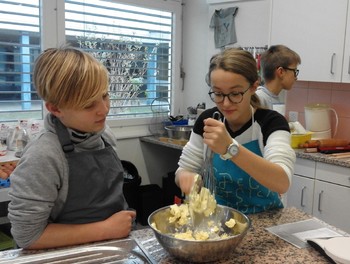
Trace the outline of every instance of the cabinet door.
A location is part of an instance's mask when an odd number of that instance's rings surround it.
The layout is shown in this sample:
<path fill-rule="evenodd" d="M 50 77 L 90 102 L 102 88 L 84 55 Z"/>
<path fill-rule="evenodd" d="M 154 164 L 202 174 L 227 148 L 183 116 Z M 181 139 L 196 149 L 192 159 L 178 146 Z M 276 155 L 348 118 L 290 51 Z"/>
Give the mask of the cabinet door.
<path fill-rule="evenodd" d="M 301 158 L 297 158 L 296 160 L 294 173 L 297 175 L 298 175 L 310 178 L 315 178 L 316 168 L 316 162 L 314 161 Z"/>
<path fill-rule="evenodd" d="M 290 207 L 295 207 L 307 213 L 312 214 L 313 200 L 314 181 L 315 180 L 296 175 L 293 175 L 292 184 L 288 192 L 287 193 L 287 206 Z"/>
<path fill-rule="evenodd" d="M 350 232 L 350 192 L 350 188 L 343 186 L 320 181 L 315 180 L 314 202 L 313 215 L 318 218 L 347 232 Z"/>
<path fill-rule="evenodd" d="M 301 57 L 302 64 L 299 66 L 300 72 L 298 80 L 314 81 L 341 82 L 344 42 L 347 11 L 347 0 L 320 0 L 316 2 L 313 0 L 295 0 L 291 1 L 273 0 L 272 5 L 271 31 L 270 38 L 270 45 L 279 44 L 284 44 L 297 52 Z"/>
<path fill-rule="evenodd" d="M 350 31 L 350 20 L 348 17 L 347 22 L 346 29 L 347 29 L 345 41 L 344 53 L 343 68 L 342 78 L 342 82 L 346 83 L 350 83 L 350 34 L 348 34 Z M 350 4 L 348 7 L 348 16 L 350 16 Z"/>

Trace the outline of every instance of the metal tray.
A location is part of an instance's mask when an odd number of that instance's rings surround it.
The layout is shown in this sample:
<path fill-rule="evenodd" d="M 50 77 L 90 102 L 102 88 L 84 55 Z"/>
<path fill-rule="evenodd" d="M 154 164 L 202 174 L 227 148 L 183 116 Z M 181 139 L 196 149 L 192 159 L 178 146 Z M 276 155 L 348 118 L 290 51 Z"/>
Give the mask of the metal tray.
<path fill-rule="evenodd" d="M 0 263 L 3 264 L 22 264 L 26 263 L 37 264 L 53 263 L 62 264 L 77 264 L 82 263 L 86 264 L 99 263 L 118 263 L 137 264 L 146 263 L 155 264 L 155 262 L 147 251 L 143 249 L 141 245 L 134 239 L 124 239 L 120 240 L 117 240 L 84 246 L 46 251 L 47 252 L 39 251 L 32 251 L 20 249 L 11 250 L 0 252 Z"/>

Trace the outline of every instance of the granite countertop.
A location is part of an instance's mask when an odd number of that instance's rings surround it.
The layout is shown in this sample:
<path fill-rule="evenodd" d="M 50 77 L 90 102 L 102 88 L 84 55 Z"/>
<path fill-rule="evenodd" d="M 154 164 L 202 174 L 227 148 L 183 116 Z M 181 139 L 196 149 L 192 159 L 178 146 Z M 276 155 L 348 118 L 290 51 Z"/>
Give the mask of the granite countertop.
<path fill-rule="evenodd" d="M 151 143 L 153 144 L 160 145 L 162 146 L 171 148 L 181 150 L 183 149 L 183 146 L 181 145 L 172 143 L 170 139 L 169 140 L 168 142 L 162 141 L 157 137 L 152 136 L 148 136 L 146 137 L 142 137 L 139 139 L 143 142 Z"/>
<path fill-rule="evenodd" d="M 230 256 L 214 263 L 220 264 L 243 263 L 301 263 L 305 264 L 324 263 L 329 263 L 326 257 L 310 246 L 302 248 L 298 248 L 266 230 L 268 227 L 310 219 L 317 219 L 293 207 L 289 207 L 256 214 L 248 215 L 251 221 L 251 227 L 246 235 Z M 141 253 L 137 248 L 131 247 L 129 242 L 136 241 L 146 255 L 153 263 L 168 264 L 178 264 L 185 263 L 168 254 L 162 246 L 158 242 L 151 228 L 147 227 L 131 231 L 130 237 L 125 239 L 104 241 L 82 245 L 74 246 L 61 249 L 39 250 L 26 250 L 18 249 L 2 251 L 0 255 L 0 259 L 4 258 L 5 263 L 18 263 L 20 259 L 25 263 L 40 263 L 44 260 L 67 258 L 71 260 L 80 257 L 99 258 L 104 259 L 104 257 L 117 259 L 121 257 L 129 260 L 135 258 L 139 258 Z M 116 252 L 107 255 L 105 251 L 98 251 L 98 246 L 104 246 L 115 247 Z M 325 225 L 341 234 L 346 235 L 346 233 L 327 224 Z M 137 250 L 136 252 L 124 253 L 133 248 Z M 145 263 L 143 262 L 138 262 L 134 259 L 133 263 Z M 94 250 L 88 251 L 89 247 Z M 81 253 L 82 252 L 87 252 L 87 254 Z"/>
<path fill-rule="evenodd" d="M 267 212 L 249 215 L 252 222 L 252 226 L 247 235 L 238 246 L 232 256 L 228 259 L 217 262 L 215 263 L 301 263 L 305 264 L 310 263 L 330 263 L 327 259 L 312 247 L 298 248 L 267 231 L 265 228 L 273 226 L 312 218 L 311 216 L 295 208 L 285 208 Z M 169 264 L 171 263 L 183 263 L 169 255 L 159 244 L 150 228 L 143 229 L 132 231 L 131 237 L 136 238 L 143 247 L 147 250 L 157 263 Z"/>
<path fill-rule="evenodd" d="M 307 153 L 302 149 L 295 149 L 296 156 L 299 158 L 307 159 L 315 161 L 327 163 L 329 164 L 341 166 L 350 168 L 350 158 L 346 159 L 343 159 L 337 158 L 329 154 L 315 153 Z M 151 136 L 149 137 L 144 137 L 140 138 L 141 141 L 155 144 L 167 147 L 181 150 L 183 147 L 182 145 L 172 144 L 174 143 L 161 141 L 156 137 Z"/>
<path fill-rule="evenodd" d="M 302 149 L 295 149 L 296 155 L 298 158 L 302 158 L 312 160 L 314 161 L 327 163 L 329 164 L 341 166 L 350 168 L 350 158 L 342 159 L 344 158 L 338 158 L 329 154 L 317 153 L 307 153 Z"/>

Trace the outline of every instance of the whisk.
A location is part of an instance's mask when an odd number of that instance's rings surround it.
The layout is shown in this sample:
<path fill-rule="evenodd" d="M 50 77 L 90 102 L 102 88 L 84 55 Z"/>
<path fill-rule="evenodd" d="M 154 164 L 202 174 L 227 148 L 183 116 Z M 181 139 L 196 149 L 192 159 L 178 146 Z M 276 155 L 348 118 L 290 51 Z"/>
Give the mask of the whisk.
<path fill-rule="evenodd" d="M 196 230 L 202 226 L 205 219 L 213 213 L 216 207 L 215 194 L 215 188 L 216 184 L 214 175 L 212 162 L 214 154 L 208 146 L 205 151 L 204 162 L 201 172 L 195 176 L 195 181 L 191 191 L 188 198 L 190 206 L 190 212 L 192 223 L 192 227 Z M 213 113 L 213 118 L 220 120 L 221 114 L 217 111 Z M 202 188 L 203 185 L 206 188 Z"/>
<path fill-rule="evenodd" d="M 212 195 L 215 195 L 215 185 L 216 185 L 213 168 L 213 158 L 214 154 L 212 150 L 208 147 L 207 147 L 205 152 L 203 168 L 201 174 L 203 177 L 204 186 L 209 190 Z M 221 120 L 221 116 L 220 112 L 216 111 L 215 110 L 212 117 L 217 120 Z"/>
<path fill-rule="evenodd" d="M 209 190 L 212 195 L 215 195 L 215 180 L 213 168 L 213 163 L 212 165 L 213 160 L 213 156 L 214 154 L 209 147 L 207 147 L 204 159 L 204 163 L 203 168 L 201 174 L 203 178 L 204 186 L 205 187 Z"/>

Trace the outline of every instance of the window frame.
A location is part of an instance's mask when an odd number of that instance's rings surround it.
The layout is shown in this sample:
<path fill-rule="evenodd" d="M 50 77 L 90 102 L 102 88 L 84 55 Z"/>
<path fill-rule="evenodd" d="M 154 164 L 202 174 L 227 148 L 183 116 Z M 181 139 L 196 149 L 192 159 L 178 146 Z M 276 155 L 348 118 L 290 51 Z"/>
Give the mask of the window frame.
<path fill-rule="evenodd" d="M 180 113 L 183 108 L 183 100 L 181 100 L 183 91 L 181 84 L 180 72 L 182 41 L 182 0 L 176 0 L 164 1 L 162 0 L 148 0 L 142 2 L 142 7 L 158 9 L 174 13 L 173 28 L 173 44 L 174 48 L 172 52 L 172 59 L 173 64 L 171 96 L 171 113 Z M 65 32 L 65 0 L 57 0 L 53 1 L 41 0 L 41 30 L 42 34 L 41 43 L 42 50 L 49 48 L 58 47 L 64 44 L 66 39 Z M 146 117 L 144 118 L 120 119 L 108 119 L 107 123 L 113 130 L 113 128 L 117 129 L 116 134 L 117 138 L 130 138 L 150 135 L 150 131 L 149 126 L 152 121 L 152 117 Z M 110 2 L 120 3 L 130 5 L 140 6 L 140 1 L 134 0 L 110 0 Z M 43 116 L 47 114 L 45 106 Z"/>

